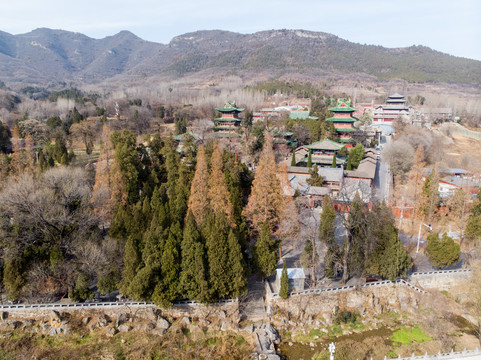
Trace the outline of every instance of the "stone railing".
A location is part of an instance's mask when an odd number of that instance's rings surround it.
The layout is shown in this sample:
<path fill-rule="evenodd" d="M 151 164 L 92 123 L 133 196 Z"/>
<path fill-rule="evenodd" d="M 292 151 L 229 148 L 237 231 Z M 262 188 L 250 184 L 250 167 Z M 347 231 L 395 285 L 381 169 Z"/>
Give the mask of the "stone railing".
<path fill-rule="evenodd" d="M 103 302 L 81 303 L 59 303 L 37 304 L 8 304 L 0 305 L 0 311 L 26 311 L 39 310 L 84 309 L 92 309 L 134 307 L 146 308 L 149 307 L 156 307 L 156 305 L 151 302 L 120 301 L 118 302 Z M 184 301 L 178 301 L 174 303 L 174 306 L 199 306 L 204 304 L 194 301 L 186 300 Z M 238 298 L 234 299 L 227 299 L 219 300 L 217 304 L 222 305 L 238 304 Z"/>
<path fill-rule="evenodd" d="M 454 274 L 469 273 L 472 271 L 469 269 L 456 269 L 454 270 L 442 270 L 423 272 L 415 272 L 410 275 L 412 277 L 420 276 L 435 275 L 441 275 Z"/>
<path fill-rule="evenodd" d="M 351 285 L 339 287 L 331 288 L 319 288 L 309 289 L 301 291 L 292 291 L 290 294 L 291 297 L 300 296 L 311 295 L 315 295 L 339 292 L 343 291 L 347 291 L 365 288 L 377 287 L 397 285 L 404 285 L 409 287 L 414 290 L 423 294 L 427 292 L 417 287 L 402 279 L 397 279 L 399 280 L 393 281 L 387 280 L 369 283 L 361 285 Z M 268 294 L 268 298 L 275 299 L 280 298 L 278 293 L 272 293 Z"/>
<path fill-rule="evenodd" d="M 477 359 L 481 355 L 481 351 L 477 348 L 473 350 L 466 350 L 456 352 L 452 351 L 448 353 L 443 353 L 439 352 L 438 354 L 430 355 L 427 354 L 419 356 L 415 356 L 414 354 L 410 357 L 399 358 L 394 358 L 391 360 L 420 360 L 424 359 L 427 360 L 432 359 L 430 360 L 453 359 L 460 359 L 465 358 L 467 359 L 472 357 Z M 389 360 L 386 356 L 383 360 Z"/>

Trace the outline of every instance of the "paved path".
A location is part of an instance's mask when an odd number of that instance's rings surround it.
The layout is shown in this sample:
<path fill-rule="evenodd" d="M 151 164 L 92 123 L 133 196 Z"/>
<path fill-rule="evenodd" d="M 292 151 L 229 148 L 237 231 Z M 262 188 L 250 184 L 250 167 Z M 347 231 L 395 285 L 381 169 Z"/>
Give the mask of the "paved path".
<path fill-rule="evenodd" d="M 264 282 L 256 276 L 252 276 L 252 277 L 248 279 L 248 293 L 243 297 L 239 299 L 239 306 L 242 320 L 246 320 L 255 321 L 263 320 L 267 318 L 267 314 L 265 309 L 264 292 Z"/>

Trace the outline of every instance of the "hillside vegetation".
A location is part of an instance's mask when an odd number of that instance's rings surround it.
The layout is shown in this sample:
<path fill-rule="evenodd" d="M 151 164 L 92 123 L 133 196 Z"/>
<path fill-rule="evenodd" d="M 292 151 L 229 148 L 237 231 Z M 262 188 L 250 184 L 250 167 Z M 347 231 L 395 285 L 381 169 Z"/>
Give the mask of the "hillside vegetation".
<path fill-rule="evenodd" d="M 335 74 L 339 72 L 368 74 L 383 81 L 398 78 L 413 82 L 439 82 L 481 85 L 481 62 L 449 55 L 421 46 L 393 49 L 349 42 L 331 34 L 298 30 L 274 30 L 245 35 L 226 31 L 199 31 L 177 36 L 167 45 L 145 41 L 127 31 L 102 39 L 93 39 L 78 33 L 41 28 L 26 34 L 13 35 L 0 31 L 0 82 L 33 82 L 41 84 L 68 81 L 95 83 L 119 76 L 129 78 L 146 78 L 161 74 L 178 77 L 208 69 L 213 69 L 220 72 L 245 71 L 255 71 L 261 73 L 268 71 L 301 73 L 309 75 L 316 71 Z"/>

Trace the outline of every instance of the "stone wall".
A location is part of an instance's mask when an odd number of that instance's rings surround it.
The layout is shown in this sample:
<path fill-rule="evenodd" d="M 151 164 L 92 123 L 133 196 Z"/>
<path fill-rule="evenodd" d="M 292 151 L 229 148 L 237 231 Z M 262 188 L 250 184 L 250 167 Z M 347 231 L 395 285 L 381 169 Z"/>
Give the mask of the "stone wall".
<path fill-rule="evenodd" d="M 270 310 L 272 315 L 282 313 L 291 320 L 300 321 L 310 318 L 317 318 L 322 317 L 329 323 L 332 319 L 332 315 L 336 309 L 343 309 L 353 311 L 363 315 L 377 316 L 387 311 L 414 311 L 418 306 L 418 304 L 425 295 L 409 287 L 394 285 L 386 285 L 388 286 L 355 289 L 350 291 L 329 292 L 313 295 L 300 296 L 290 297 L 284 300 L 277 298 L 270 301 Z"/>
<path fill-rule="evenodd" d="M 419 273 L 414 273 L 411 275 L 409 280 L 411 284 L 420 287 L 424 289 L 430 289 L 449 290 L 454 287 L 465 284 L 469 282 L 471 277 L 471 271 L 466 269 L 467 270 L 461 270 L 435 271 Z"/>

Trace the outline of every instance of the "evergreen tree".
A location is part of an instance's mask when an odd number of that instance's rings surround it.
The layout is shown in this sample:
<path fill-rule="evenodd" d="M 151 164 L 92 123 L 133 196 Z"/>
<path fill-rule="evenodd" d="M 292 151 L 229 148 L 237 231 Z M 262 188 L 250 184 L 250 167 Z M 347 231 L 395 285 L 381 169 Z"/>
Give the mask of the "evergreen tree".
<path fill-rule="evenodd" d="M 170 138 L 166 145 L 163 149 L 165 154 L 165 167 L 167 174 L 167 182 L 163 184 L 166 190 L 167 195 L 170 209 L 175 209 L 176 205 L 177 189 L 178 189 L 177 184 L 179 176 L 179 170 L 178 172 L 179 162 L 178 155 L 176 151 L 176 146 L 175 142 Z"/>
<path fill-rule="evenodd" d="M 223 163 L 222 159 L 222 155 L 218 146 L 217 143 L 214 143 L 213 152 L 211 158 L 211 172 L 209 180 L 209 190 L 208 194 L 210 205 L 214 213 L 224 212 L 226 217 L 231 225 L 231 226 L 235 226 L 233 215 L 233 211 L 229 192 L 227 188 L 225 176 L 222 170 Z"/>
<path fill-rule="evenodd" d="M 468 239 L 471 240 L 481 239 L 481 193 L 479 190 L 477 195 L 473 202 L 473 205 L 470 210 L 470 213 L 467 224 L 466 223 L 465 233 Z"/>
<path fill-rule="evenodd" d="M 260 276 L 263 278 L 270 276 L 275 270 L 277 265 L 278 257 L 278 247 L 276 243 L 272 238 L 270 230 L 269 221 L 266 219 L 263 223 L 259 239 L 257 241 L 253 250 L 254 263 Z"/>
<path fill-rule="evenodd" d="M 192 181 L 188 206 L 189 211 L 192 213 L 199 227 L 203 222 L 204 218 L 209 206 L 208 196 L 209 190 L 209 177 L 205 155 L 205 150 L 203 146 L 201 146 L 197 154 L 197 163 L 194 177 Z"/>
<path fill-rule="evenodd" d="M 324 258 L 324 275 L 328 278 L 333 278 L 337 276 L 342 269 L 343 259 L 343 255 L 338 245 L 333 243 L 328 249 L 326 254 Z"/>
<path fill-rule="evenodd" d="M 243 295 L 247 292 L 247 284 L 246 267 L 241 249 L 238 238 L 233 230 L 231 229 L 228 236 L 228 246 L 229 252 L 228 267 L 230 276 L 229 283 L 230 291 L 230 296 L 237 298 Z"/>
<path fill-rule="evenodd" d="M 346 170 L 351 171 L 352 169 L 351 159 L 349 157 L 348 159 L 346 169 Z"/>
<path fill-rule="evenodd" d="M 203 237 L 204 236 L 206 243 L 209 274 L 208 278 L 210 287 L 213 295 L 216 299 L 226 297 L 229 293 L 229 252 L 228 243 L 229 225 L 223 212 L 219 212 L 213 215 L 209 214 L 204 221 Z"/>
<path fill-rule="evenodd" d="M 180 255 L 176 237 L 172 231 L 171 231 L 165 244 L 161 259 L 161 279 L 155 288 L 152 296 L 152 300 L 155 304 L 165 308 L 172 306 L 173 302 L 177 299 L 178 295 L 180 266 Z"/>
<path fill-rule="evenodd" d="M 437 170 L 433 169 L 430 174 L 427 178 L 423 186 L 421 196 L 420 209 L 423 215 L 430 219 L 433 215 L 436 209 L 439 202 L 439 193 L 438 188 L 439 184 L 439 176 Z"/>
<path fill-rule="evenodd" d="M 173 216 L 178 219 L 181 224 L 182 225 L 187 213 L 189 196 L 190 194 L 190 188 L 191 176 L 190 171 L 185 163 L 181 163 L 178 168 L 178 180 L 176 184 L 176 189 L 175 191 L 176 195 L 173 208 L 174 212 Z"/>
<path fill-rule="evenodd" d="M 306 181 L 309 185 L 319 187 L 321 187 L 324 182 L 324 178 L 319 174 L 319 170 L 317 165 L 313 165 L 315 166 L 310 169 L 309 168 L 310 179 L 309 177 Z"/>
<path fill-rule="evenodd" d="M 331 168 L 337 168 L 337 160 L 336 158 L 337 154 L 338 153 L 334 152 L 333 157 Z"/>
<path fill-rule="evenodd" d="M 445 233 L 440 239 L 438 233 L 434 233 L 427 237 L 428 243 L 427 241 L 426 252 L 428 257 L 431 263 L 438 268 L 442 268 L 450 265 L 456 263 L 459 259 L 460 249 L 460 245 L 456 243 L 453 239 Z"/>
<path fill-rule="evenodd" d="M 335 220 L 336 216 L 334 207 L 333 206 L 331 198 L 327 195 L 323 200 L 322 212 L 320 216 L 319 236 L 319 240 L 323 243 L 327 245 L 332 245 L 335 240 Z"/>
<path fill-rule="evenodd" d="M 19 257 L 8 258 L 5 262 L 5 267 L 3 271 L 3 284 L 5 288 L 8 300 L 14 301 L 19 299 L 21 290 L 25 282 L 23 275 L 23 260 Z"/>
<path fill-rule="evenodd" d="M 130 295 L 129 288 L 132 281 L 135 277 L 137 273 L 139 267 L 141 263 L 141 258 L 139 248 L 139 240 L 134 236 L 132 235 L 128 237 L 125 247 L 124 254 L 124 268 L 122 272 L 122 280 L 120 284 L 120 292 L 123 294 Z"/>
<path fill-rule="evenodd" d="M 292 167 L 296 166 L 297 162 L 296 164 L 295 151 L 294 149 L 292 153 L 291 165 Z"/>
<path fill-rule="evenodd" d="M 369 258 L 367 268 L 369 272 L 378 275 L 382 278 L 394 281 L 398 276 L 405 276 L 407 272 L 412 266 L 412 262 L 410 256 L 404 248 L 395 228 L 393 224 L 388 222 L 382 226 L 383 228 L 378 230 L 372 229 L 378 233 L 377 236 L 376 243 L 377 247 Z"/>
<path fill-rule="evenodd" d="M 195 248 L 195 282 L 198 286 L 197 293 L 195 300 L 199 301 L 205 304 L 211 303 L 215 300 L 212 295 L 212 291 L 207 280 L 208 272 L 205 247 L 203 243 L 197 242 Z"/>
<path fill-rule="evenodd" d="M 309 149 L 307 164 L 307 167 L 310 168 L 312 167 L 312 150 Z"/>
<path fill-rule="evenodd" d="M 265 141 L 263 149 L 260 157 L 247 206 L 245 207 L 244 212 L 246 219 L 257 233 L 266 219 L 272 228 L 276 227 L 279 221 L 279 217 L 284 205 L 281 193 L 281 188 L 279 179 L 277 175 L 278 169 L 276 164 L 272 146 L 272 138 L 269 132 L 266 132 Z"/>
<path fill-rule="evenodd" d="M 364 246 L 366 238 L 366 227 L 367 221 L 366 214 L 363 208 L 363 204 L 359 194 L 357 192 L 351 204 L 346 226 L 347 234 L 345 238 L 343 252 L 343 274 L 342 281 L 345 283 L 352 274 L 361 274 L 364 270 L 365 265 Z"/>
<path fill-rule="evenodd" d="M 201 242 L 201 236 L 197 228 L 193 214 L 189 211 L 185 224 L 185 225 L 181 247 L 181 269 L 179 285 L 179 291 L 181 295 L 189 299 L 194 299 L 198 297 L 200 288 L 199 284 L 197 284 L 196 279 L 197 274 L 196 261 L 197 244 Z"/>
<path fill-rule="evenodd" d="M 127 202 L 131 204 L 136 203 L 139 199 L 139 180 L 140 170 L 142 166 L 139 159 L 136 144 L 136 139 L 134 134 L 126 129 L 121 131 L 116 131 L 111 134 L 111 140 L 115 150 L 115 161 L 122 179 L 123 188 L 126 194 Z"/>
<path fill-rule="evenodd" d="M 353 148 L 349 151 L 348 160 L 348 165 L 350 162 L 350 164 L 353 169 L 357 169 L 364 155 L 364 149 L 361 143 L 359 143 Z"/>
<path fill-rule="evenodd" d="M 279 295 L 282 299 L 286 299 L 288 297 L 289 293 L 289 281 L 287 271 L 287 267 L 286 262 L 284 262 L 280 282 L 280 286 Z"/>

